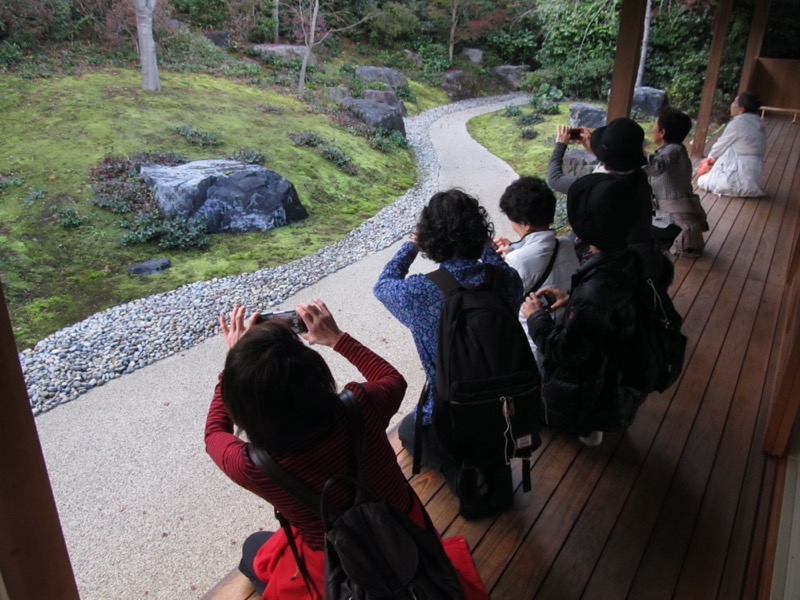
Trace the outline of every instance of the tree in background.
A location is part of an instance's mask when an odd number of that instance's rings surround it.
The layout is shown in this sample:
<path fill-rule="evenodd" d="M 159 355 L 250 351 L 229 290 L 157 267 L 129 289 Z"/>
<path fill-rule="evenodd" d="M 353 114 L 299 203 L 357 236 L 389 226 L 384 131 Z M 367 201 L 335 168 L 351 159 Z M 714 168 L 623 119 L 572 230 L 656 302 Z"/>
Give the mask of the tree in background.
<path fill-rule="evenodd" d="M 156 47 L 153 35 L 153 14 L 158 0 L 135 0 L 137 31 L 138 45 L 142 76 L 142 89 L 157 91 L 161 89 L 156 56 Z"/>

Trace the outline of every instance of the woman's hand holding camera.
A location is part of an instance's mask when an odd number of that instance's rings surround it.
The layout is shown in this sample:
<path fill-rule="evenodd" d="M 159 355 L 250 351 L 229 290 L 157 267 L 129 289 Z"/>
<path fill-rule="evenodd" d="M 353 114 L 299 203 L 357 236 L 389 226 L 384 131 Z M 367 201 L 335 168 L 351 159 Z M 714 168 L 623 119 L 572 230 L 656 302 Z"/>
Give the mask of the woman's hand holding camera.
<path fill-rule="evenodd" d="M 246 311 L 246 307 L 242 305 L 240 306 L 234 306 L 230 314 L 230 326 L 227 324 L 224 313 L 219 317 L 220 327 L 225 339 L 228 351 L 230 350 L 246 332 L 250 328 L 257 322 L 259 316 L 258 312 L 254 313 L 245 324 L 244 316 Z"/>
<path fill-rule="evenodd" d="M 302 318 L 308 329 L 308 332 L 301 334 L 304 339 L 313 344 L 318 344 L 330 347 L 334 347 L 344 333 L 339 328 L 328 308 L 322 300 L 314 298 L 311 303 L 304 303 L 298 304 L 296 308 L 298 315 Z"/>
<path fill-rule="evenodd" d="M 528 295 L 524 300 L 521 309 L 523 316 L 527 319 L 534 313 L 541 310 L 547 310 L 549 311 L 557 309 L 565 305 L 570 295 L 556 288 L 546 287 Z"/>

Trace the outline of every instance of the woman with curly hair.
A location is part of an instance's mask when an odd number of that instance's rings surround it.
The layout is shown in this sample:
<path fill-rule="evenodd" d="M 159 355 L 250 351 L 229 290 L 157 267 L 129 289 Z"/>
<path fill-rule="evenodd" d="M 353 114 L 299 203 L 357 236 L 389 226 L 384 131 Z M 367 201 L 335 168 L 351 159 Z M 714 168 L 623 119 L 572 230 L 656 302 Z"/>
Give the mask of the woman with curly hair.
<path fill-rule="evenodd" d="M 477 518 L 509 508 L 513 500 L 511 473 L 507 465 L 480 469 L 490 490 L 485 497 L 480 494 L 476 469 L 463 469 L 439 443 L 431 427 L 439 319 L 445 298 L 435 283 L 422 274 L 406 275 L 419 252 L 449 271 L 460 283 L 476 286 L 485 283 L 485 264 L 495 265 L 502 281 L 503 299 L 516 314 L 524 294 L 520 277 L 495 251 L 492 244 L 493 228 L 486 211 L 475 198 L 459 190 L 454 189 L 435 194 L 423 210 L 414 233 L 385 267 L 374 288 L 375 295 L 398 320 L 410 329 L 429 384 L 422 411 L 423 425 L 422 463 L 443 473 L 450 488 L 459 499 L 459 513 L 466 518 Z M 405 448 L 413 453 L 415 433 L 415 412 L 405 416 L 399 427 L 399 437 Z"/>

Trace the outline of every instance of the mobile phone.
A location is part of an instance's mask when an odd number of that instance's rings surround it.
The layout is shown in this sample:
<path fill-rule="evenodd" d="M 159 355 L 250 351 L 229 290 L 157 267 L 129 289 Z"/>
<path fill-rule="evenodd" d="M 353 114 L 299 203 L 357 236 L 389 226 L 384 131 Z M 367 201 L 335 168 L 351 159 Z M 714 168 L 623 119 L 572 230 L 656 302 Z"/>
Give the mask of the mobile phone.
<path fill-rule="evenodd" d="M 304 333 L 308 331 L 305 323 L 295 310 L 282 311 L 259 314 L 258 323 L 268 320 L 278 320 L 286 324 L 296 333 Z"/>
<path fill-rule="evenodd" d="M 538 296 L 538 298 L 543 310 L 550 311 L 553 301 L 552 297 L 548 293 L 544 293 Z"/>
<path fill-rule="evenodd" d="M 569 131 L 569 136 L 570 140 L 578 140 L 581 138 L 582 132 L 582 128 L 570 128 Z"/>

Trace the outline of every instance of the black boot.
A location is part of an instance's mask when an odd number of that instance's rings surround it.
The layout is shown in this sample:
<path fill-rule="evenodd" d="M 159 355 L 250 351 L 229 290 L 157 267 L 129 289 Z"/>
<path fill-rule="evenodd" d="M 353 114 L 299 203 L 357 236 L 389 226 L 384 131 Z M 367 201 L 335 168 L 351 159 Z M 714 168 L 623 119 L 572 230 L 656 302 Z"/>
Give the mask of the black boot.
<path fill-rule="evenodd" d="M 487 502 L 490 509 L 496 513 L 504 512 L 513 506 L 513 499 L 514 493 L 511 469 L 509 465 L 502 464 L 482 467 L 481 471 L 488 485 Z"/>

